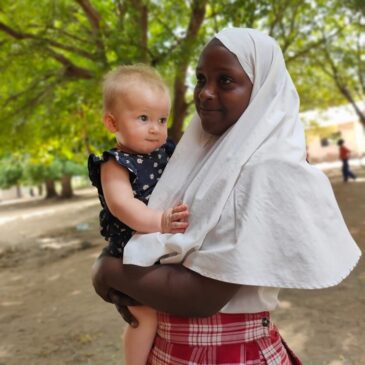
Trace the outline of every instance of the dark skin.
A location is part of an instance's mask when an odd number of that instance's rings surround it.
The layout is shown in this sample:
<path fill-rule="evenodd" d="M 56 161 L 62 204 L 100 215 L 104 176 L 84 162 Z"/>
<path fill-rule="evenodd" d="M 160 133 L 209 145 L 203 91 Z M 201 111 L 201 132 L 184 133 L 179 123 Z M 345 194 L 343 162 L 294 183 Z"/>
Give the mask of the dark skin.
<path fill-rule="evenodd" d="M 125 320 L 135 327 L 139 324 L 126 307 L 142 303 L 157 310 L 179 316 L 196 317 L 205 317 L 217 313 L 234 295 L 239 290 L 240 285 L 210 279 L 192 271 L 180 264 L 168 265 L 155 265 L 148 267 L 141 267 L 133 265 L 124 265 L 120 259 L 101 255 L 93 267 L 93 284 L 96 291 L 104 300 L 115 304 L 119 312 Z M 213 39 L 205 48 L 200 57 L 197 67 L 197 83 L 194 93 L 194 101 L 205 132 L 220 136 L 235 123 L 248 106 L 252 90 L 252 84 L 235 55 L 228 51 L 219 40 Z"/>
<path fill-rule="evenodd" d="M 237 58 L 225 48 L 219 40 L 213 39 L 203 51 L 199 60 L 196 70 L 197 81 L 194 92 L 194 100 L 197 112 L 200 116 L 203 129 L 207 132 L 218 136 L 222 135 L 228 128 L 235 124 L 249 104 L 253 86 L 251 81 L 242 68 Z"/>
<path fill-rule="evenodd" d="M 149 306 L 158 310 L 180 316 L 199 317 L 205 317 L 215 314 L 236 292 L 240 286 L 215 280 L 201 276 L 179 264 L 173 265 L 156 265 L 148 267 L 143 267 L 132 265 L 124 265 L 120 259 L 112 257 L 103 257 L 98 259 L 94 267 L 93 283 L 96 291 L 104 300 L 114 303 L 120 313 L 127 322 L 133 325 L 138 325 L 135 318 L 123 307 L 147 302 Z M 113 291 L 107 288 L 114 288 Z"/>

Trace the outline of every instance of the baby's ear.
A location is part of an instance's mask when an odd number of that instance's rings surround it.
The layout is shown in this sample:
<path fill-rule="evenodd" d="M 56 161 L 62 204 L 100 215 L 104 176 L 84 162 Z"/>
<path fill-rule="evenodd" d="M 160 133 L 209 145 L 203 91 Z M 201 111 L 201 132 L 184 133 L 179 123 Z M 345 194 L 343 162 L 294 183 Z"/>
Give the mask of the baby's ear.
<path fill-rule="evenodd" d="M 115 119 L 113 115 L 109 113 L 105 113 L 103 117 L 103 122 L 105 126 L 110 132 L 114 133 L 118 131 L 117 124 Z"/>

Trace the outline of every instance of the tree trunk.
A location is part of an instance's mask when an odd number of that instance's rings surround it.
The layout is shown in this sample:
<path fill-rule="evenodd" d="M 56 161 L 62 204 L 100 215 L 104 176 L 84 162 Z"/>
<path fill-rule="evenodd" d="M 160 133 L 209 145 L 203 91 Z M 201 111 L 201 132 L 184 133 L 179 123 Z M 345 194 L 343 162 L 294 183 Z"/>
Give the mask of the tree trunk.
<path fill-rule="evenodd" d="M 148 57 L 149 59 L 148 52 L 148 10 L 147 6 L 143 3 L 139 5 L 140 15 L 141 35 L 141 60 L 146 63 L 148 62 Z"/>
<path fill-rule="evenodd" d="M 22 193 L 20 185 L 17 184 L 16 187 L 16 194 L 17 198 L 21 198 L 22 197 Z"/>
<path fill-rule="evenodd" d="M 39 184 L 37 187 L 38 192 L 38 196 L 42 196 L 43 192 L 43 184 Z"/>
<path fill-rule="evenodd" d="M 181 137 L 183 132 L 182 129 L 183 123 L 187 113 L 187 109 L 188 105 L 185 98 L 186 89 L 187 89 L 185 84 L 186 68 L 184 73 L 183 71 L 183 76 L 181 77 L 176 76 L 174 86 L 174 95 L 173 108 L 172 106 L 173 112 L 173 123 L 169 131 L 169 136 L 176 144 Z"/>
<path fill-rule="evenodd" d="M 131 17 L 130 23 L 135 25 L 134 34 L 135 45 L 137 50 L 137 58 L 139 62 L 149 63 L 148 44 L 148 7 L 145 0 L 131 0 L 126 3 L 129 8 L 129 14 Z"/>
<path fill-rule="evenodd" d="M 352 106 L 359 119 L 359 120 L 365 129 L 365 113 L 361 110 L 352 96 L 350 92 L 347 87 L 339 84 L 337 84 L 339 89 L 342 94 L 349 102 Z"/>
<path fill-rule="evenodd" d="M 200 29 L 205 16 L 205 13 L 207 0 L 194 0 L 192 6 L 191 14 L 186 36 L 183 40 L 181 47 L 181 51 L 179 60 L 175 70 L 174 95 L 174 99 L 172 107 L 173 123 L 170 130 L 170 137 L 177 143 L 181 136 L 183 123 L 187 113 L 188 104 L 187 104 L 185 95 L 186 91 L 186 87 L 185 83 L 187 71 L 194 48 L 197 35 Z"/>
<path fill-rule="evenodd" d="M 68 175 L 64 175 L 61 180 L 62 187 L 61 194 L 61 198 L 66 199 L 73 197 L 72 180 L 72 176 Z"/>
<path fill-rule="evenodd" d="M 46 193 L 46 199 L 50 199 L 58 196 L 58 195 L 55 188 L 55 181 L 52 179 L 48 179 L 45 181 Z"/>
<path fill-rule="evenodd" d="M 326 47 L 325 52 L 326 57 L 331 69 L 331 75 L 338 89 L 345 98 L 352 106 L 360 121 L 365 129 L 365 114 L 359 107 L 354 99 L 352 94 L 341 76 L 340 72 L 335 62 L 332 58 L 329 50 Z"/>

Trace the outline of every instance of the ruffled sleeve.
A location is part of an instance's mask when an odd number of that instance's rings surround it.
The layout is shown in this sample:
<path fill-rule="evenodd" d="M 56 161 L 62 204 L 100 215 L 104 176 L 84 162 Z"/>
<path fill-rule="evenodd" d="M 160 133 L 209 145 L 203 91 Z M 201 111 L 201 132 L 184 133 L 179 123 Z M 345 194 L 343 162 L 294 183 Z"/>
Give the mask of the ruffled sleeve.
<path fill-rule="evenodd" d="M 102 162 L 101 158 L 93 154 L 90 154 L 88 160 L 88 168 L 89 178 L 93 186 L 97 187 L 98 189 L 101 187 L 100 176 L 100 166 Z"/>
<path fill-rule="evenodd" d="M 100 189 L 101 187 L 101 181 L 100 172 L 101 164 L 107 161 L 112 158 L 121 166 L 128 169 L 131 181 L 135 179 L 137 175 L 137 169 L 135 160 L 131 156 L 130 154 L 124 153 L 113 149 L 104 152 L 100 157 L 90 153 L 88 160 L 88 165 L 89 177 L 92 185 Z"/>
<path fill-rule="evenodd" d="M 109 160 L 109 158 L 114 158 L 117 163 L 121 166 L 127 169 L 129 172 L 130 178 L 132 182 L 137 176 L 137 168 L 135 159 L 130 155 L 130 154 L 115 150 L 108 150 L 110 151 L 105 151 L 102 156 L 103 163 Z"/>

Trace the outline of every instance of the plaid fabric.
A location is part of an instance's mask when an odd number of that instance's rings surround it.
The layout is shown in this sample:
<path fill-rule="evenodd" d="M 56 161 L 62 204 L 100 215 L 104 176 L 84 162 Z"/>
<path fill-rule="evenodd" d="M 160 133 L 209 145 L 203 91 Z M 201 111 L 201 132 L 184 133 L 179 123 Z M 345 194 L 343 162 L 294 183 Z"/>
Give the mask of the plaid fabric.
<path fill-rule="evenodd" d="M 248 365 L 301 365 L 301 363 L 282 340 L 275 326 L 271 323 L 269 313 L 263 312 L 252 314 L 227 314 L 219 313 L 207 318 L 185 318 L 173 316 L 163 313 L 158 313 L 158 329 L 154 344 L 148 359 L 147 365 L 231 365 L 235 364 Z"/>

